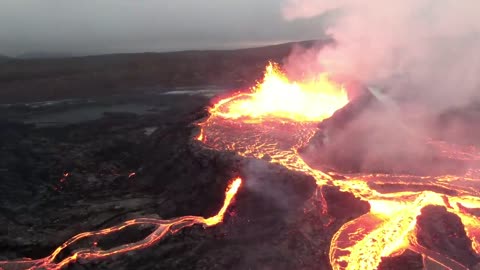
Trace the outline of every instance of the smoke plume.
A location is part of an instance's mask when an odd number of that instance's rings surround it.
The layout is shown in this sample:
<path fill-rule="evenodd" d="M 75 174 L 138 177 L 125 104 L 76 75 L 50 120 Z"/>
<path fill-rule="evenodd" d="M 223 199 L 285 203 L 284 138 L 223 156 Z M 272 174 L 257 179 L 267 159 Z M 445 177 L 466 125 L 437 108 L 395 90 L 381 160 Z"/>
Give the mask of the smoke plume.
<path fill-rule="evenodd" d="M 295 20 L 301 18 L 308 18 L 334 11 L 337 19 L 325 30 L 335 41 L 335 45 L 318 50 L 306 52 L 313 63 L 307 65 L 309 69 L 316 67 L 326 70 L 335 76 L 344 76 L 361 81 L 366 84 L 379 86 L 389 91 L 390 95 L 402 98 L 406 97 L 438 110 L 464 105 L 479 97 L 480 79 L 479 73 L 480 65 L 480 23 L 477 16 L 480 9 L 480 2 L 475 0 L 408 0 L 396 1 L 374 0 L 286 0 L 283 9 L 284 17 L 288 20 Z M 291 65 L 296 63 L 295 59 L 307 58 L 296 52 L 287 63 Z"/>
<path fill-rule="evenodd" d="M 478 102 L 480 94 L 480 22 L 477 15 L 480 10 L 480 2 L 475 0 L 405 0 L 399 1 L 367 0 L 286 0 L 283 9 L 283 15 L 288 20 L 314 17 L 321 14 L 334 14 L 336 18 L 324 30 L 334 40 L 333 44 L 311 49 L 295 50 L 286 61 L 287 72 L 293 72 L 292 76 L 305 75 L 326 71 L 333 76 L 355 81 L 365 86 L 373 86 L 380 90 L 374 94 L 377 102 L 361 105 L 362 111 L 350 105 L 351 113 L 347 118 L 337 114 L 324 124 L 324 140 L 321 148 L 313 147 L 311 153 L 314 158 L 326 159 L 318 163 L 325 164 L 328 160 L 334 168 L 350 171 L 393 172 L 428 174 L 461 173 L 465 166 L 438 156 L 438 151 L 427 144 L 428 138 L 447 140 L 454 143 L 472 143 L 471 136 L 478 144 L 480 111 L 479 107 L 471 106 Z M 385 92 L 382 98 L 376 94 Z M 340 128 L 334 127 L 341 124 Z"/>

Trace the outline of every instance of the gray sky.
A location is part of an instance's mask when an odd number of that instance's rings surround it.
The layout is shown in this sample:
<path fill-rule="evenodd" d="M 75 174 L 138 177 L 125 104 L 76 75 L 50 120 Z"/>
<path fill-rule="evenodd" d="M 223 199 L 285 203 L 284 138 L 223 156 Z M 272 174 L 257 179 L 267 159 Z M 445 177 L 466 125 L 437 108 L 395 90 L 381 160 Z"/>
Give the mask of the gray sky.
<path fill-rule="evenodd" d="M 0 0 L 0 54 L 13 56 L 28 52 L 43 52 L 87 54 L 126 52 L 160 51 L 213 48 L 231 48 L 246 47 L 295 40 L 314 39 L 322 36 L 322 17 L 307 18 L 288 22 L 282 18 L 282 10 L 283 0 Z"/>

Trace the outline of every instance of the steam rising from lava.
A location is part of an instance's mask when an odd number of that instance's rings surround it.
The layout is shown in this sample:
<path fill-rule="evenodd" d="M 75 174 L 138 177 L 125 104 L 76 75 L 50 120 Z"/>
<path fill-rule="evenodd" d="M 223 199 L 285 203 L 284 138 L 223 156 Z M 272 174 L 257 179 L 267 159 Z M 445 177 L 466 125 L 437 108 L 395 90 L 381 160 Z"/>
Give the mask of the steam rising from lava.
<path fill-rule="evenodd" d="M 285 69 L 297 76 L 303 72 L 311 74 L 327 71 L 333 78 L 340 77 L 359 82 L 364 85 L 376 86 L 392 101 L 368 107 L 334 135 L 328 136 L 329 142 L 325 147 L 322 157 L 341 165 L 350 165 L 350 171 L 370 171 L 383 172 L 388 171 L 431 174 L 455 169 L 459 171 L 466 170 L 461 164 L 447 168 L 446 164 L 433 157 L 430 145 L 425 143 L 425 138 L 445 138 L 458 143 L 471 143 L 480 133 L 474 117 L 454 118 L 447 122 L 442 117 L 452 111 L 473 104 L 471 111 L 479 116 L 480 92 L 480 50 L 480 21 L 478 17 L 480 2 L 475 0 L 408 0 L 396 1 L 374 0 L 284 0 L 283 15 L 288 20 L 303 19 L 330 13 L 333 19 L 329 25 L 320 25 L 334 41 L 333 45 L 296 50 L 288 57 Z"/>
<path fill-rule="evenodd" d="M 283 10 L 284 17 L 289 20 L 312 17 L 327 13 L 334 13 L 335 20 L 331 25 L 318 27 L 326 27 L 326 31 L 335 41 L 335 45 L 320 50 L 316 49 L 292 55 L 288 63 L 298 69 L 306 69 L 327 70 L 334 76 L 344 75 L 349 78 L 355 78 L 367 84 L 379 85 L 389 90 L 392 95 L 411 98 L 434 109 L 443 109 L 467 104 L 474 98 L 479 98 L 480 77 L 477 73 L 480 69 L 480 21 L 478 17 L 480 2 L 475 0 L 408 0 L 396 1 L 374 0 L 286 0 Z M 310 61 L 306 61 L 302 54 L 308 54 Z"/>
<path fill-rule="evenodd" d="M 349 192 L 359 199 L 369 202 L 371 208 L 370 212 L 343 225 L 332 239 L 330 250 L 330 262 L 333 269 L 376 269 L 383 258 L 403 253 L 408 248 L 425 255 L 440 265 L 458 267 L 458 263 L 442 254 L 435 254 L 424 247 L 416 240 L 417 219 L 423 208 L 429 205 L 442 206 L 460 218 L 471 241 L 470 251 L 480 255 L 480 220 L 471 212 L 472 208 L 480 208 L 480 192 L 471 184 L 480 182 L 478 175 L 472 177 L 465 175 L 420 176 L 412 174 L 349 174 L 338 171 L 332 174 L 322 170 L 321 164 L 313 169 L 299 153 L 297 149 L 304 148 L 320 127 L 306 116 L 310 115 L 309 106 L 305 106 L 305 115 L 298 111 L 293 116 L 285 117 L 285 110 L 290 104 L 279 103 L 279 107 L 269 111 L 267 122 L 264 118 L 264 108 L 256 102 L 257 95 L 262 96 L 262 92 L 254 91 L 249 94 L 237 94 L 219 101 L 210 110 L 211 116 L 200 124 L 201 131 L 198 139 L 210 147 L 221 151 L 228 150 L 233 151 L 242 156 L 267 160 L 272 163 L 281 165 L 288 169 L 304 173 L 311 176 L 320 188 L 324 185 L 335 185 L 342 191 Z M 331 98 L 345 95 L 345 89 L 328 80 L 328 85 L 321 84 L 313 89 Z M 471 148 L 468 155 L 460 151 L 447 151 L 452 159 L 463 160 L 468 156 L 476 160 L 480 155 L 475 148 Z M 257 109 L 258 113 L 249 111 L 241 118 L 238 113 L 239 103 L 256 104 L 251 109 Z M 284 85 L 275 85 L 271 92 L 271 99 L 275 99 L 275 89 L 290 89 L 290 81 L 279 81 Z M 257 89 L 269 88 L 270 76 L 282 76 L 271 72 L 269 65 L 263 85 Z M 440 152 L 445 151 L 445 143 L 429 141 Z M 400 186 L 405 190 L 390 190 L 386 192 L 377 187 Z M 328 207 L 323 199 L 323 213 L 327 213 Z M 317 110 L 322 113 L 324 103 L 319 103 Z M 326 111 L 330 112 L 332 108 L 327 101 Z M 337 103 L 336 111 L 342 107 L 342 103 Z M 296 92 L 292 90 L 291 95 L 296 96 Z M 424 138 L 424 143 L 429 142 L 428 138 Z M 412 186 L 419 187 L 411 190 Z"/>

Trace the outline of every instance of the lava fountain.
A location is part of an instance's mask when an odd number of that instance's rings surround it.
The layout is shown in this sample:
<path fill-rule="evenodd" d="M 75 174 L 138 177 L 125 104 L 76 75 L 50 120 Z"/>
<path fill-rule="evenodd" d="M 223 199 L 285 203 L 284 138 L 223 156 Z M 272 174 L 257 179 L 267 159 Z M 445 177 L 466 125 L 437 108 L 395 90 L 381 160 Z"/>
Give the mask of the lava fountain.
<path fill-rule="evenodd" d="M 466 233 L 472 242 L 471 250 L 478 255 L 480 251 L 480 220 L 467 209 L 480 208 L 480 193 L 471 186 L 472 181 L 480 183 L 480 179 L 466 176 L 441 176 L 423 177 L 412 175 L 367 174 L 345 175 L 340 179 L 317 168 L 309 167 L 297 150 L 304 147 L 318 130 L 318 123 L 330 116 L 349 102 L 347 94 L 343 87 L 329 80 L 328 75 L 323 74 L 312 80 L 305 82 L 292 82 L 280 71 L 277 65 L 269 64 L 266 70 L 264 79 L 248 93 L 238 93 L 219 101 L 210 108 L 210 116 L 200 124 L 200 135 L 196 138 L 207 146 L 220 151 L 232 151 L 244 157 L 264 159 L 292 170 L 305 173 L 313 177 L 320 189 L 325 185 L 337 186 L 340 190 L 352 193 L 361 200 L 369 202 L 371 209 L 369 213 L 343 225 L 332 239 L 330 249 L 330 262 L 333 269 L 376 269 L 383 258 L 400 254 L 408 248 L 419 253 L 438 264 L 451 268 L 458 268 L 460 264 L 441 254 L 427 251 L 416 240 L 416 226 L 417 218 L 425 206 L 432 205 L 442 206 L 459 217 L 464 225 Z M 373 187 L 386 184 L 403 185 L 417 184 L 426 187 L 424 191 L 409 191 L 382 193 Z M 474 148 L 469 153 L 458 158 L 472 157 L 477 160 L 480 155 Z M 445 143 L 436 143 L 440 153 L 445 154 Z M 328 206 L 323 198 L 323 213 L 327 213 Z M 456 151 L 448 151 L 447 155 L 455 155 Z M 432 190 L 448 190 L 454 192 L 441 192 Z M 425 138 L 426 143 L 435 144 Z M 334 174 L 339 176 L 341 171 Z"/>
<path fill-rule="evenodd" d="M 317 77 L 303 82 L 292 82 L 288 78 L 280 69 L 278 64 L 270 62 L 266 69 L 262 83 L 261 81 L 247 93 L 240 93 L 220 101 L 214 106 L 210 112 L 214 115 L 229 119 L 234 119 L 247 118 L 254 121 L 263 120 L 270 118 L 279 118 L 291 120 L 298 122 L 318 122 L 332 116 L 334 112 L 348 103 L 348 96 L 344 88 L 332 83 L 329 79 L 327 74 L 321 74 Z"/>

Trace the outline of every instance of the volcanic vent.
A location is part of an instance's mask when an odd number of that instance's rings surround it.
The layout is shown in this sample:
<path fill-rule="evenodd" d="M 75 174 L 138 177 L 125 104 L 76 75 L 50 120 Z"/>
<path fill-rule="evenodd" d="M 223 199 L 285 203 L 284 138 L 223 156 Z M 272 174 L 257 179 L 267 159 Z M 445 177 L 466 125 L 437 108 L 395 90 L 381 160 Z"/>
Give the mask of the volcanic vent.
<path fill-rule="evenodd" d="M 377 155 L 377 163 L 364 168 L 358 162 L 369 150 L 353 151 L 349 145 L 355 144 L 362 150 L 362 138 L 370 140 L 369 136 L 383 136 L 379 147 L 389 148 L 388 139 L 400 130 L 382 130 L 383 123 L 375 123 L 367 127 L 360 125 L 368 122 L 357 121 L 357 117 L 370 113 L 383 115 L 390 112 L 379 110 L 383 105 L 371 95 L 363 97 L 341 110 L 348 100 L 347 93 L 343 87 L 329 80 L 325 74 L 310 82 L 304 83 L 290 82 L 273 64 L 266 71 L 264 81 L 249 93 L 240 93 L 219 101 L 210 111 L 210 117 L 202 123 L 199 139 L 210 148 L 233 151 L 242 156 L 261 159 L 309 175 L 314 179 L 321 193 L 322 187 L 334 186 L 370 204 L 370 209 L 368 213 L 345 224 L 335 233 L 330 245 L 330 261 L 332 269 L 376 269 L 385 258 L 397 256 L 411 250 L 423 256 L 424 263 L 436 264 L 449 268 L 471 267 L 478 262 L 480 222 L 474 212 L 480 205 L 477 188 L 472 188 L 477 181 L 475 168 L 468 168 L 480 157 L 476 149 L 471 147 L 466 150 L 461 147 L 415 134 L 405 127 L 401 136 L 407 136 L 422 148 L 419 152 L 400 151 L 406 146 L 398 146 L 387 155 Z M 464 256 L 449 255 L 442 248 L 430 246 L 418 239 L 423 229 L 419 221 L 426 206 L 438 206 L 459 219 L 465 228 L 466 244 Z M 321 211 L 328 216 L 329 206 L 321 194 Z M 430 167 L 427 171 L 411 165 L 422 163 L 428 159 Z M 330 117 L 336 110 L 340 110 L 334 117 L 319 128 L 318 122 Z M 339 153 L 344 155 L 337 158 L 323 158 L 329 153 L 333 155 Z M 413 163 L 402 162 L 399 158 L 412 159 Z M 373 112 L 366 105 L 376 103 Z M 463 237 L 453 233 L 444 237 Z M 393 166 L 396 157 L 401 166 Z M 280 89 L 277 96 L 275 89 Z"/>

